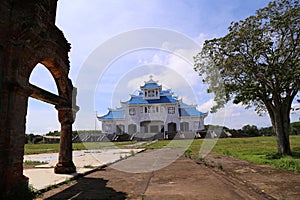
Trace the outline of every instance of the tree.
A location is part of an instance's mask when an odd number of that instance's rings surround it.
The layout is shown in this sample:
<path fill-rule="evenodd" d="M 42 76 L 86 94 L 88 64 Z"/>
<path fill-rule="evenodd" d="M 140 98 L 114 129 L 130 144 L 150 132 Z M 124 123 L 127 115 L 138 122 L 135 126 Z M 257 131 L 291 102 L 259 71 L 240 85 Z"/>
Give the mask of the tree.
<path fill-rule="evenodd" d="M 260 112 L 267 111 L 270 117 L 276 135 L 279 155 L 287 154 L 291 154 L 289 138 L 290 112 L 292 103 L 299 90 L 300 74 L 299 54 L 300 30 L 300 12 L 298 0 L 276 0 L 269 3 L 267 7 L 257 10 L 256 14 L 238 22 L 232 22 L 228 29 L 229 33 L 223 37 L 205 41 L 201 52 L 195 56 L 195 70 L 203 77 L 203 81 L 209 84 L 208 92 L 214 93 L 216 105 L 212 109 L 213 112 L 222 107 L 232 98 L 234 103 L 242 103 L 247 107 L 254 106 L 259 114 Z"/>
<path fill-rule="evenodd" d="M 259 136 L 260 134 L 258 129 L 257 126 L 253 125 L 246 125 L 242 127 L 242 131 L 248 135 L 249 136 Z"/>
<path fill-rule="evenodd" d="M 295 123 L 291 123 L 290 128 L 290 135 L 299 135 L 300 133 L 300 122 L 293 122 Z"/>

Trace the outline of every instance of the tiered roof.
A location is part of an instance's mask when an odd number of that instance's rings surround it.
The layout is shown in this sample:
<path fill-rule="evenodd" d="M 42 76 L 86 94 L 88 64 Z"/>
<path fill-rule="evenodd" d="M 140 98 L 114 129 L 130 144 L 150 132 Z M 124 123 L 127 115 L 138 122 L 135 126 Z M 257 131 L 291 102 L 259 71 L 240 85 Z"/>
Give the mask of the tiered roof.
<path fill-rule="evenodd" d="M 138 95 L 131 95 L 131 97 L 128 101 L 122 102 L 120 103 L 123 105 L 144 105 L 159 104 L 178 103 L 179 105 L 179 117 L 186 116 L 203 116 L 207 114 L 202 112 L 201 112 L 196 109 L 196 105 L 188 105 L 182 102 L 182 100 L 178 100 L 176 96 L 174 96 L 172 91 L 170 89 L 166 90 L 162 90 L 162 86 L 158 85 L 157 81 L 153 81 L 151 77 L 150 80 L 140 87 L 141 91 L 138 92 Z M 104 116 L 98 117 L 98 119 L 103 120 L 110 120 L 125 119 L 125 111 L 123 107 L 116 109 L 110 109 L 108 113 Z M 144 96 L 144 90 L 147 89 L 156 89 L 159 88 L 159 98 L 155 99 L 145 99 Z"/>

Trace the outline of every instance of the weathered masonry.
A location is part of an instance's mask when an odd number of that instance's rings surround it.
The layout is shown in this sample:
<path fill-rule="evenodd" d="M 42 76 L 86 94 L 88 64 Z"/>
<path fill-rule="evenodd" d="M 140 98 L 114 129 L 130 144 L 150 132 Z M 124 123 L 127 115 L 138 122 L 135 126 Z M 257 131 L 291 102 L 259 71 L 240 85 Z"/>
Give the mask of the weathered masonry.
<path fill-rule="evenodd" d="M 72 173 L 76 171 L 75 167 L 72 160 L 72 143 L 71 139 L 72 127 L 78 108 L 75 103 L 76 89 L 75 91 L 71 81 L 68 77 L 69 69 L 69 64 L 68 53 L 70 49 L 70 45 L 65 38 L 62 32 L 56 27 L 55 22 L 57 0 L 1 0 L 0 5 L 0 11 L 1 15 L 0 20 L 0 86 L 0 160 L 0 199 L 5 199 L 5 196 L 14 191 L 14 189 L 21 185 L 27 184 L 27 178 L 23 176 L 23 162 L 27 106 L 29 96 L 54 105 L 58 112 L 58 119 L 61 124 L 61 134 L 59 160 L 55 168 L 55 173 Z M 35 67 L 39 63 L 45 66 L 49 71 L 53 77 L 56 83 L 58 91 L 58 96 L 29 83 L 31 73 Z"/>

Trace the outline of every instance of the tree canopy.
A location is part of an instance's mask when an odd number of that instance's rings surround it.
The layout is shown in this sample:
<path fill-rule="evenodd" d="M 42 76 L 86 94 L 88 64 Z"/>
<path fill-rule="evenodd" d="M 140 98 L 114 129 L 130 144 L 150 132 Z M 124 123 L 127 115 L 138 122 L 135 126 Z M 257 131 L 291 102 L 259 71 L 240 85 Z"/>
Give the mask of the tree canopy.
<path fill-rule="evenodd" d="M 298 0 L 276 0 L 269 3 L 267 7 L 257 10 L 256 14 L 238 22 L 232 22 L 228 29 L 229 33 L 223 37 L 205 41 L 202 51 L 195 58 L 195 69 L 200 75 L 204 77 L 204 82 L 209 83 L 208 92 L 214 93 L 216 105 L 212 109 L 213 112 L 222 107 L 231 99 L 236 103 L 241 103 L 247 106 L 254 106 L 257 112 L 268 111 L 274 129 L 277 135 L 278 147 L 279 154 L 290 154 L 288 132 L 290 120 L 289 116 L 292 103 L 299 90 L 300 82 L 300 57 L 299 53 L 300 47 L 300 9 Z"/>

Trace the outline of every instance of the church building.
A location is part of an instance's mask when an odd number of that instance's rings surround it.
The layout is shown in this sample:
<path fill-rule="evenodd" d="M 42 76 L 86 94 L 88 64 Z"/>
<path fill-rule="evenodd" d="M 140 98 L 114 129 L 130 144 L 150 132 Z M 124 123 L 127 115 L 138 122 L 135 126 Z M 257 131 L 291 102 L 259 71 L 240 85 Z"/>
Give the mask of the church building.
<path fill-rule="evenodd" d="M 108 113 L 102 116 L 97 117 L 102 123 L 102 132 L 108 134 L 121 134 L 125 133 L 137 136 L 140 134 L 161 134 L 164 139 L 172 139 L 178 132 L 181 136 L 188 135 L 195 135 L 196 132 L 204 129 L 204 119 L 208 114 L 197 110 L 196 105 L 189 105 L 183 102 L 182 99 L 178 99 L 171 90 L 163 90 L 161 85 L 160 85 L 150 77 L 150 80 L 145 82 L 145 83 L 140 89 L 137 95 L 129 95 L 131 96 L 129 100 L 121 103 L 121 108 L 109 109 Z"/>

